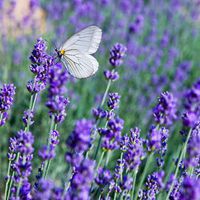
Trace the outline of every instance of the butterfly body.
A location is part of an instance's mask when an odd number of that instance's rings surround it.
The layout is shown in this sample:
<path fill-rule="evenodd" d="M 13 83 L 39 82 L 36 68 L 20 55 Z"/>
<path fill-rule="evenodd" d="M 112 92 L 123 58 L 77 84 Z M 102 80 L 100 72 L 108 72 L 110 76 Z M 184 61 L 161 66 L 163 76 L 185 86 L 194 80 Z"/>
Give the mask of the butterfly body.
<path fill-rule="evenodd" d="M 95 26 L 89 26 L 71 37 L 61 46 L 59 50 L 56 50 L 58 56 L 64 64 L 66 67 L 69 73 L 76 78 L 86 78 L 91 76 L 95 74 L 98 69 L 99 65 L 97 61 L 91 54 L 94 54 L 97 50 L 99 46 L 100 40 L 101 42 L 102 33 L 101 29 Z"/>

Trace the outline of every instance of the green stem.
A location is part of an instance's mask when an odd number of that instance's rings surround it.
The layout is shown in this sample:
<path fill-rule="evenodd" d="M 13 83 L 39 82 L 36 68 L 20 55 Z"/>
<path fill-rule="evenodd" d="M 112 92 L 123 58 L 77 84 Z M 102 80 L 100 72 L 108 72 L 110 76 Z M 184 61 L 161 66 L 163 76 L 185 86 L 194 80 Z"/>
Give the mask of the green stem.
<path fill-rule="evenodd" d="M 105 154 L 105 151 L 103 151 L 99 160 L 96 168 L 96 172 L 97 172 L 99 168 Z"/>
<path fill-rule="evenodd" d="M 134 198 L 134 192 L 135 188 L 136 178 L 138 171 L 138 167 L 137 167 L 134 172 L 133 175 L 133 181 L 131 193 L 131 197 Z"/>
<path fill-rule="evenodd" d="M 176 168 L 175 172 L 174 179 L 172 182 L 170 189 L 167 195 L 166 200 L 168 200 L 173 189 L 175 182 L 174 180 L 176 179 L 179 171 L 179 167 L 181 162 L 184 158 L 185 153 L 186 153 L 188 141 L 189 141 L 192 131 L 192 129 L 190 129 L 185 142 L 183 145 L 183 147 L 180 153 L 180 154 Z"/>
<path fill-rule="evenodd" d="M 111 85 L 111 82 L 113 81 L 109 80 L 105 91 L 101 102 L 99 107 L 102 107 L 104 104 L 108 93 Z M 98 152 L 101 142 L 101 137 L 99 137 L 97 149 L 95 150 L 94 159 L 96 159 Z M 89 153 L 94 147 L 94 141 L 91 146 L 87 151 L 86 154 L 86 158 L 88 158 Z M 97 131 L 96 127 L 94 130 L 94 133 L 92 133 L 93 137 L 93 141 L 97 140 L 96 139 Z M 97 119 L 96 124 L 96 126 L 97 128 L 100 122 L 100 119 Z"/>
<path fill-rule="evenodd" d="M 48 143 L 48 150 L 50 148 L 51 136 L 51 131 L 55 130 L 57 128 L 57 124 L 55 122 L 55 116 L 52 116 L 50 128 L 49 132 Z M 50 167 L 51 161 L 53 159 L 50 159 L 46 161 L 44 165 L 43 178 L 46 178 L 47 175 Z"/>
<path fill-rule="evenodd" d="M 101 134 L 98 141 L 98 143 L 94 156 L 94 160 L 96 160 L 98 153 L 101 143 L 102 139 L 102 138 Z"/>
<path fill-rule="evenodd" d="M 114 195 L 114 199 L 112 200 L 116 200 L 117 196 L 117 192 L 115 192 Z"/>
<path fill-rule="evenodd" d="M 104 105 L 108 92 L 110 88 L 111 84 L 111 82 L 113 81 L 109 80 L 104 94 L 101 102 L 100 107 L 102 107 Z"/>
<path fill-rule="evenodd" d="M 140 190 L 146 176 L 147 171 L 150 164 L 153 156 L 153 152 L 151 152 L 147 159 L 145 166 L 143 171 L 142 176 L 139 183 L 138 188 L 137 186 L 135 195 L 134 200 L 137 200 L 139 190 Z"/>
<path fill-rule="evenodd" d="M 9 160 L 7 174 L 7 178 L 5 190 L 4 199 L 7 200 L 8 190 L 8 188 L 10 180 L 10 174 L 11 162 L 13 161 Z"/>
<path fill-rule="evenodd" d="M 111 151 L 109 150 L 107 151 L 106 160 L 105 167 L 107 167 L 109 161 L 111 156 Z"/>

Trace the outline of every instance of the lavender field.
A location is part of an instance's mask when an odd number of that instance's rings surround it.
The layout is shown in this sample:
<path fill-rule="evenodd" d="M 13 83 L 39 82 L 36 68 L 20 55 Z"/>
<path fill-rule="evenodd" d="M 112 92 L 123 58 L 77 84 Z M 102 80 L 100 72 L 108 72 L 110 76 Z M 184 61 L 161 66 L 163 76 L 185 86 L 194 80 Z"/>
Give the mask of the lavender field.
<path fill-rule="evenodd" d="M 189 200 L 200 200 L 200 40 L 200 0 L 194 0 L 13 0 L 0 0 L 0 199 L 9 200 Z M 64 63 L 59 58 L 55 49 L 59 49 L 68 38 L 77 32 L 91 25 L 99 27 L 102 31 L 102 38 L 98 49 L 94 56 L 99 63 L 99 69 L 93 76 L 83 79 L 74 78 L 66 68 Z"/>

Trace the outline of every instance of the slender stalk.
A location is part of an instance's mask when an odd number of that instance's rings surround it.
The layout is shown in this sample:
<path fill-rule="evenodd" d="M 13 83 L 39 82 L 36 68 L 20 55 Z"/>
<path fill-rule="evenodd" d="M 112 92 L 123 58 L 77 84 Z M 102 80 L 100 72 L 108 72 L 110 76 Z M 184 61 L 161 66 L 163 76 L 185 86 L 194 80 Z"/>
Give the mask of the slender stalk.
<path fill-rule="evenodd" d="M 109 150 L 107 151 L 106 160 L 105 167 L 107 167 L 109 161 L 111 156 L 111 151 Z"/>
<path fill-rule="evenodd" d="M 153 156 L 153 152 L 151 152 L 147 159 L 145 166 L 143 171 L 142 176 L 139 183 L 138 188 L 137 186 L 135 195 L 134 200 L 137 200 L 139 190 L 140 190 L 146 176 L 147 170 L 151 162 Z"/>
<path fill-rule="evenodd" d="M 7 200 L 8 187 L 9 185 L 10 176 L 11 162 L 13 161 L 9 160 L 7 172 L 7 179 L 5 189 L 4 199 Z"/>
<path fill-rule="evenodd" d="M 113 81 L 109 80 L 104 94 L 101 102 L 100 107 L 102 107 L 104 105 L 108 92 L 110 88 L 111 84 L 111 82 Z"/>
<path fill-rule="evenodd" d="M 116 200 L 117 196 L 117 193 L 115 191 L 114 196 L 114 200 Z"/>
<path fill-rule="evenodd" d="M 109 80 L 105 91 L 101 102 L 99 107 L 102 107 L 104 104 L 110 88 L 112 82 L 113 81 Z M 98 141 L 98 145 L 96 151 L 95 149 L 94 159 L 96 159 L 98 152 L 101 142 L 101 136 Z M 95 127 L 92 132 L 94 133 L 92 133 L 93 137 L 93 141 L 94 141 L 96 140 L 97 130 Z M 94 147 L 94 142 L 93 142 L 91 146 L 87 151 L 86 154 L 86 158 L 88 158 L 89 153 Z M 100 119 L 97 119 L 96 124 L 96 126 L 97 128 L 100 122 Z"/>
<path fill-rule="evenodd" d="M 103 151 L 99 160 L 96 168 L 96 172 L 97 172 L 104 157 L 105 153 L 105 151 Z"/>
<path fill-rule="evenodd" d="M 96 160 L 98 153 L 101 143 L 102 139 L 102 138 L 101 134 L 98 141 L 97 147 L 95 151 L 94 158 L 94 160 Z"/>
<path fill-rule="evenodd" d="M 135 188 L 136 178 L 138 171 L 138 167 L 137 167 L 134 172 L 133 175 L 133 181 L 131 193 L 131 197 L 133 198 L 134 196 L 134 192 Z"/>
<path fill-rule="evenodd" d="M 190 129 L 185 142 L 183 145 L 183 147 L 180 153 L 180 154 L 176 168 L 175 172 L 174 179 L 172 182 L 170 189 L 167 195 L 166 200 L 168 200 L 173 189 L 175 183 L 174 181 L 177 177 L 179 171 L 179 167 L 181 162 L 184 158 L 185 153 L 186 153 L 188 141 L 189 141 L 192 131 L 192 129 Z"/>
<path fill-rule="evenodd" d="M 56 127 L 55 121 L 55 117 L 53 116 L 52 116 L 50 128 L 49 132 L 48 143 L 48 149 L 50 149 L 51 135 L 51 131 L 55 129 Z M 48 173 L 49 168 L 51 163 L 51 159 L 47 160 L 47 162 L 45 162 L 43 174 L 43 178 L 47 178 L 46 177 Z"/>

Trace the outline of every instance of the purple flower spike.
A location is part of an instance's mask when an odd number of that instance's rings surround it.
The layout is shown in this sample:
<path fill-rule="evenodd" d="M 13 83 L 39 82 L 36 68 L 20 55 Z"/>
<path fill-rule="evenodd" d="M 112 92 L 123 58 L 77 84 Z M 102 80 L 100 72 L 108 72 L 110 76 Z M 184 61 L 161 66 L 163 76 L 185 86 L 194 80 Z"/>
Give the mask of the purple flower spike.
<path fill-rule="evenodd" d="M 186 176 L 183 181 L 180 191 L 180 199 L 183 200 L 199 200 L 200 194 L 200 183 L 199 179 L 194 178 Z"/>
<path fill-rule="evenodd" d="M 118 43 L 114 45 L 110 51 L 110 64 L 114 67 L 120 66 L 123 62 L 123 57 L 124 57 L 127 50 L 127 48 L 122 44 L 120 44 Z"/>
<path fill-rule="evenodd" d="M 177 108 L 177 102 L 176 98 L 171 94 L 173 93 L 166 92 L 164 93 L 162 93 L 159 99 L 159 101 L 158 105 L 154 108 L 153 113 L 154 113 L 155 121 L 160 124 L 169 125 L 171 125 L 172 124 L 175 119 L 176 121 L 177 115 L 176 116 Z"/>

